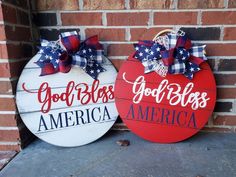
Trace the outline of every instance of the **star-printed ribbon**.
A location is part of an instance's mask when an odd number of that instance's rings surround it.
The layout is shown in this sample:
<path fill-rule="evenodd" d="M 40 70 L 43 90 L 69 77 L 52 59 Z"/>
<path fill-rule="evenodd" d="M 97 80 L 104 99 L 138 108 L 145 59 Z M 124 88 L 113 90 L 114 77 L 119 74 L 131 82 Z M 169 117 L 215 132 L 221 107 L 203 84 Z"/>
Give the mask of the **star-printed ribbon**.
<path fill-rule="evenodd" d="M 65 73 L 69 72 L 72 66 L 78 66 L 81 68 L 94 79 L 97 79 L 99 73 L 106 71 L 101 65 L 103 61 L 102 59 L 103 53 L 103 47 L 99 42 L 97 36 L 93 36 L 89 38 L 82 42 L 80 41 L 80 37 L 75 30 L 72 32 L 65 32 L 60 35 L 58 41 L 52 42 L 46 40 L 42 40 L 41 43 L 40 51 L 38 52 L 41 56 L 36 63 L 41 69 L 41 76 L 52 74 L 59 72 Z"/>
<path fill-rule="evenodd" d="M 139 41 L 139 43 L 134 45 L 136 52 L 134 57 L 140 60 L 144 66 L 145 69 L 144 72 L 147 73 L 155 71 L 161 75 L 164 76 L 163 74 L 160 74 L 160 65 L 163 71 L 161 73 L 169 72 L 167 73 L 172 74 L 184 74 L 187 78 L 192 79 L 195 72 L 200 71 L 199 65 L 207 59 L 204 53 L 205 45 L 201 46 L 192 46 L 191 41 L 184 35 L 181 36 L 177 33 L 169 33 L 164 36 L 167 40 L 167 45 L 159 44 L 158 42 L 150 41 Z"/>
<path fill-rule="evenodd" d="M 154 42 L 155 41 L 139 41 L 139 43 L 134 45 L 136 52 L 134 56 L 134 58 L 138 59 L 141 61 L 145 68 L 145 71 L 143 72 L 148 73 L 154 71 L 155 71 L 159 60 L 162 59 L 161 52 L 162 51 L 165 49 L 162 45 L 159 44 Z"/>

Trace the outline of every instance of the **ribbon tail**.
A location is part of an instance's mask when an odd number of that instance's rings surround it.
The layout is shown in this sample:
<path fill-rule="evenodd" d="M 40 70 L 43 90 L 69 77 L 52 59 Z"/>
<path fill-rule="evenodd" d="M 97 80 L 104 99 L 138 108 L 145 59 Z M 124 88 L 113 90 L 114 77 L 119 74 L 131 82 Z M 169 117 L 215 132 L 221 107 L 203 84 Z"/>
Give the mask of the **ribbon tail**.
<path fill-rule="evenodd" d="M 71 67 L 71 57 L 66 54 L 68 53 L 63 53 L 60 58 L 59 63 L 59 71 L 63 73 L 66 73 L 70 71 Z"/>
<path fill-rule="evenodd" d="M 198 65 L 194 63 L 190 62 L 186 62 L 186 72 L 184 74 L 188 79 L 192 80 L 193 78 L 194 73 L 200 71 L 200 69 Z"/>
<path fill-rule="evenodd" d="M 190 80 L 194 79 L 193 78 L 193 73 L 189 72 L 191 73 L 184 73 L 185 77 L 186 77 Z"/>
<path fill-rule="evenodd" d="M 45 63 L 44 66 L 39 67 L 41 68 L 41 72 L 40 76 L 43 76 L 53 74 L 57 72 L 54 67 L 52 63 Z"/>
<path fill-rule="evenodd" d="M 203 46 L 194 46 L 192 47 L 190 52 L 192 56 L 193 55 L 195 57 L 201 58 L 203 61 L 203 62 L 207 60 L 206 56 L 205 55 L 205 49 L 206 45 L 201 45 Z"/>
<path fill-rule="evenodd" d="M 82 56 L 75 54 L 77 55 L 73 55 L 72 58 L 72 65 L 78 66 L 82 68 L 83 69 L 85 69 L 87 65 L 87 59 L 84 57 L 80 57 Z"/>
<path fill-rule="evenodd" d="M 88 63 L 85 69 L 85 72 L 94 79 L 97 80 L 98 76 L 101 72 L 105 72 L 106 71 L 101 65 L 96 62 L 91 62 L 93 63 Z"/>

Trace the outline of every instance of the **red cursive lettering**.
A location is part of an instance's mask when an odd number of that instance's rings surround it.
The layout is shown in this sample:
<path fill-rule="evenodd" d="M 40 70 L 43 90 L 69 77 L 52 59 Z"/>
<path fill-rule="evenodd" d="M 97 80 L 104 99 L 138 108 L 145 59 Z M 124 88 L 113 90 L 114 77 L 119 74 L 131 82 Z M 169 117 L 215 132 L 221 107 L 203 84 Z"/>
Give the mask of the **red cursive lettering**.
<path fill-rule="evenodd" d="M 44 113 L 48 113 L 52 107 L 53 103 L 62 102 L 66 102 L 64 103 L 68 106 L 76 105 L 75 101 L 78 101 L 80 105 L 85 105 L 91 103 L 96 103 L 100 102 L 105 103 L 109 101 L 110 100 L 114 99 L 114 93 L 113 89 L 114 89 L 113 85 L 105 86 L 100 86 L 100 81 L 95 79 L 93 83 L 90 87 L 87 83 L 81 83 L 77 84 L 76 85 L 74 81 L 70 81 L 67 85 L 64 92 L 58 93 L 52 93 L 57 91 L 57 89 L 55 89 L 51 88 L 47 82 L 42 83 L 37 91 L 32 91 L 26 88 L 24 82 L 22 85 L 23 90 L 29 93 L 33 94 L 37 94 L 37 97 L 38 101 L 41 105 L 41 112 Z M 77 97 L 74 96 L 77 95 Z M 74 99 L 77 98 L 77 100 Z"/>

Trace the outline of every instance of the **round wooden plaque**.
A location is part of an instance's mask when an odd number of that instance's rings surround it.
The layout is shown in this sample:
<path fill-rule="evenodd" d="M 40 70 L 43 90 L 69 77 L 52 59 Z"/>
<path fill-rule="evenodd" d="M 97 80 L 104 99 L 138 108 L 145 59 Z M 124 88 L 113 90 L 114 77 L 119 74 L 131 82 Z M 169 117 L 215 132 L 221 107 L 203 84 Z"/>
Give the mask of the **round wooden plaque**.
<path fill-rule="evenodd" d="M 102 66 L 106 71 L 99 74 L 97 81 L 93 79 L 80 68 L 73 66 L 69 73 L 60 73 L 44 76 L 40 76 L 41 69 L 35 63 L 41 55 L 37 54 L 29 62 L 24 69 L 18 81 L 16 97 L 16 101 L 21 118 L 30 131 L 39 138 L 49 143 L 60 146 L 69 147 L 84 145 L 96 140 L 106 133 L 111 128 L 118 116 L 114 101 L 114 78 L 116 78 L 117 73 L 114 67 L 106 57 L 105 62 Z"/>
<path fill-rule="evenodd" d="M 207 122 L 213 111 L 216 98 L 216 86 L 213 74 L 209 66 L 206 62 L 200 65 L 201 71 L 194 74 L 193 80 L 189 80 L 183 75 L 174 75 L 168 74 L 164 78 L 153 72 L 144 75 L 144 68 L 141 62 L 135 59 L 130 56 L 128 60 L 124 62 L 119 71 L 115 85 L 115 102 L 119 113 L 123 121 L 132 132 L 145 139 L 153 142 L 166 143 L 171 143 L 181 141 L 190 137 L 198 132 Z"/>

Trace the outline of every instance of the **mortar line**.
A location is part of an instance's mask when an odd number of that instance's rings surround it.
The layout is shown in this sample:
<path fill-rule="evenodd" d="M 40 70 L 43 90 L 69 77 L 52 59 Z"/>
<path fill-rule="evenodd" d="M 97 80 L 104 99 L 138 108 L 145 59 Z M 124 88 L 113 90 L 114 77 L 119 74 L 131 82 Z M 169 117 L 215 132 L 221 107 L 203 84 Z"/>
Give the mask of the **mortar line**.
<path fill-rule="evenodd" d="M 228 7 L 228 0 L 224 0 L 224 8 L 227 9 Z"/>
<path fill-rule="evenodd" d="M 129 10 L 130 8 L 130 0 L 125 0 L 125 9 Z"/>
<path fill-rule="evenodd" d="M 81 10 L 82 12 L 83 8 L 83 4 L 84 6 L 83 0 L 78 0 L 79 2 L 78 1 L 79 5 L 79 10 Z"/>

